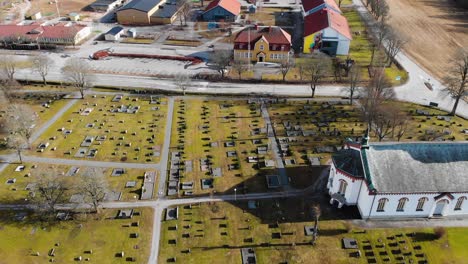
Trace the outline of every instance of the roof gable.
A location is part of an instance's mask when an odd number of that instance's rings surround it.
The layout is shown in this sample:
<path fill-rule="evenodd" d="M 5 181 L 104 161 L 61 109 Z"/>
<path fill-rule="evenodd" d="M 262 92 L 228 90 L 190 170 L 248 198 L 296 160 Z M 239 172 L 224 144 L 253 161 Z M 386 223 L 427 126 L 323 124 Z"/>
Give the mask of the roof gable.
<path fill-rule="evenodd" d="M 341 12 L 339 7 L 336 3 L 335 0 L 303 0 L 302 2 L 302 6 L 304 10 L 306 13 L 313 10 L 314 9 L 316 9 L 320 7 L 323 8 L 327 7 L 333 9 L 337 12 Z"/>
<path fill-rule="evenodd" d="M 210 3 L 207 7 L 206 6 L 205 13 L 213 9 L 218 6 L 222 7 L 224 9 L 232 14 L 236 16 L 239 15 L 241 6 L 240 2 L 236 0 L 215 0 L 211 2 Z"/>
<path fill-rule="evenodd" d="M 257 42 L 260 38 L 264 37 L 269 44 L 284 45 L 291 45 L 291 35 L 279 27 L 257 27 L 257 29 L 251 27 L 246 29 L 245 29 L 239 33 L 236 37 L 235 42 L 245 43 L 250 42 Z M 249 33 L 250 30 L 250 35 Z"/>
<path fill-rule="evenodd" d="M 329 27 L 333 29 L 343 36 L 351 40 L 352 38 L 348 23 L 346 18 L 340 14 L 330 9 L 324 8 L 319 11 L 308 15 L 304 19 L 304 36 L 308 36 L 325 29 Z"/>

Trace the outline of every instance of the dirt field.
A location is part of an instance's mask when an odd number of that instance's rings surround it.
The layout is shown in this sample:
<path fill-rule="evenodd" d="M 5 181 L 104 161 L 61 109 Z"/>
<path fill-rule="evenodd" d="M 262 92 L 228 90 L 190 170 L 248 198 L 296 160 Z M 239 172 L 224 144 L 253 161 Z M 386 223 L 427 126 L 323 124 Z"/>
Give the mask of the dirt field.
<path fill-rule="evenodd" d="M 82 14 L 89 12 L 82 12 L 82 9 L 91 3 L 92 3 L 96 0 L 58 0 L 58 4 L 59 10 L 61 16 L 65 16 L 72 12 L 78 12 Z M 42 16 L 46 17 L 49 16 L 56 16 L 57 10 L 54 1 L 48 0 L 40 0 L 36 1 L 31 1 L 31 7 L 28 13 L 35 13 L 33 12 L 41 11 Z"/>
<path fill-rule="evenodd" d="M 410 42 L 406 48 L 406 53 L 414 58 L 424 67 L 440 79 L 443 78 L 444 74 L 449 63 L 454 54 L 459 47 L 468 47 L 468 10 L 455 7 L 453 0 L 392 0 L 386 2 L 389 4 L 391 12 L 390 24 L 394 26 L 402 33 L 410 38 Z"/>

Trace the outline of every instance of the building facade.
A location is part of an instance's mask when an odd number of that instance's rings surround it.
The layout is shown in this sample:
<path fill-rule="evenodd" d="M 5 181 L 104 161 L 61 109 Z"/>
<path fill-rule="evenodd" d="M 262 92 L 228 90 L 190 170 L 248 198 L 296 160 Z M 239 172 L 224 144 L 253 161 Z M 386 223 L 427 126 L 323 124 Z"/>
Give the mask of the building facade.
<path fill-rule="evenodd" d="M 169 24 L 174 22 L 180 13 L 183 6 L 184 1 L 174 0 L 133 0 L 117 10 L 117 22 L 123 25 L 146 25 Z"/>
<path fill-rule="evenodd" d="M 292 56 L 291 51 L 291 35 L 279 27 L 259 27 L 255 26 L 246 29 L 240 32 L 236 37 L 234 43 L 234 59 L 237 60 L 255 62 L 280 62 L 284 60 L 287 60 Z"/>
<path fill-rule="evenodd" d="M 330 203 L 340 208 L 345 205 L 357 207 L 363 219 L 387 219 L 422 218 L 460 216 L 468 216 L 468 207 L 467 203 L 468 191 L 468 144 L 464 142 L 436 143 L 419 142 L 415 143 L 389 143 L 359 144 L 348 142 L 343 149 L 333 155 L 327 187 L 330 195 Z"/>

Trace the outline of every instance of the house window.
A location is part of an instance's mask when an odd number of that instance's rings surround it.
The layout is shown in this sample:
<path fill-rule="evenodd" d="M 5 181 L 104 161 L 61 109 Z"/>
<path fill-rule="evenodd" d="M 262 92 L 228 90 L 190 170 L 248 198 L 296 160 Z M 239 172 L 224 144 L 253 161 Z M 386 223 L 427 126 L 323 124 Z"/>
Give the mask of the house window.
<path fill-rule="evenodd" d="M 264 45 L 262 43 L 259 47 L 259 49 L 263 51 L 264 49 Z"/>
<path fill-rule="evenodd" d="M 379 199 L 378 203 L 377 212 L 384 212 L 385 205 L 388 200 L 387 198 L 383 198 Z"/>
<path fill-rule="evenodd" d="M 270 59 L 273 59 L 273 54 L 270 54 Z"/>
<path fill-rule="evenodd" d="M 346 193 L 347 185 L 348 185 L 346 181 L 344 180 L 340 180 L 340 184 L 338 193 L 345 195 L 344 194 Z"/>
<path fill-rule="evenodd" d="M 401 198 L 399 201 L 397 208 L 398 213 L 399 212 L 403 212 L 404 211 L 404 207 L 406 203 L 408 200 L 408 198 Z"/>
<path fill-rule="evenodd" d="M 465 196 L 461 196 L 463 197 L 458 198 L 457 202 L 455 206 L 455 209 L 453 210 L 461 210 L 462 208 L 463 202 L 468 198 Z"/>
<path fill-rule="evenodd" d="M 419 199 L 418 202 L 417 206 L 416 211 L 423 211 L 423 208 L 426 201 L 428 201 L 428 198 L 424 197 L 423 197 Z"/>
<path fill-rule="evenodd" d="M 284 51 L 285 47 L 283 44 L 281 47 L 281 51 Z"/>

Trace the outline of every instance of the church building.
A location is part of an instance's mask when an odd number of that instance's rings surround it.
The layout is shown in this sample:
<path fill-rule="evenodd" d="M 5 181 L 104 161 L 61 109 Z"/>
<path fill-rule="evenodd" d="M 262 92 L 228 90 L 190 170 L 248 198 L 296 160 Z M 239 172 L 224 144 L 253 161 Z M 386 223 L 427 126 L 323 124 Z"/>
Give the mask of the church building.
<path fill-rule="evenodd" d="M 333 155 L 327 187 L 331 198 L 329 202 L 339 208 L 343 206 L 357 206 L 362 219 L 392 219 L 446 217 L 468 216 L 468 206 L 467 202 L 468 192 L 468 142 L 399 142 L 369 143 L 367 136 L 360 143 L 352 142 L 347 142 L 343 148 Z"/>

